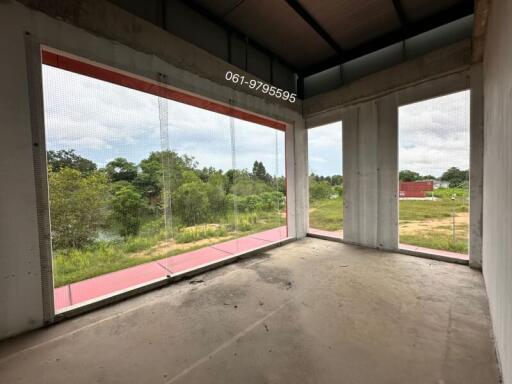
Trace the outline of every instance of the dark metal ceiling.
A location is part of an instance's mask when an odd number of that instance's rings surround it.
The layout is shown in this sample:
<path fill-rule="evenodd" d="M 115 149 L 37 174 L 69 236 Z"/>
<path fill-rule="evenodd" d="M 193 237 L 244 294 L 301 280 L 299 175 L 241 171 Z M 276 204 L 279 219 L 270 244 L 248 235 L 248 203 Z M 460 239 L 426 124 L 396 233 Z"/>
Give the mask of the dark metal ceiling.
<path fill-rule="evenodd" d="M 473 12 L 473 0 L 188 0 L 195 9 L 212 16 L 261 45 L 292 66 L 300 75 L 308 75 L 350 60 L 468 15 Z"/>
<path fill-rule="evenodd" d="M 238 67 L 284 89 L 295 89 L 299 95 L 303 94 L 304 79 L 327 69 L 342 66 L 346 63 L 412 38 L 464 18 L 473 13 L 474 0 L 144 0 L 110 0 L 129 12 L 145 19 Z M 437 35 L 431 39 L 449 40 Z M 436 47 L 436 41 L 429 45 Z"/>

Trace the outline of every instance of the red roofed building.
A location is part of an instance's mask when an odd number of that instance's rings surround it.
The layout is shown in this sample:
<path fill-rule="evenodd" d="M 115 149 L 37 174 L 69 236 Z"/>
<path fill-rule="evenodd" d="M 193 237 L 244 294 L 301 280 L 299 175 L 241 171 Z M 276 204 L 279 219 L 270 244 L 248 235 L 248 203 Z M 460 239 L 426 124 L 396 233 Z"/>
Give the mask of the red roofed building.
<path fill-rule="evenodd" d="M 400 198 L 419 198 L 428 197 L 427 192 L 432 192 L 434 188 L 433 187 L 433 181 L 422 181 L 404 182 L 400 182 L 399 190 L 399 194 Z"/>

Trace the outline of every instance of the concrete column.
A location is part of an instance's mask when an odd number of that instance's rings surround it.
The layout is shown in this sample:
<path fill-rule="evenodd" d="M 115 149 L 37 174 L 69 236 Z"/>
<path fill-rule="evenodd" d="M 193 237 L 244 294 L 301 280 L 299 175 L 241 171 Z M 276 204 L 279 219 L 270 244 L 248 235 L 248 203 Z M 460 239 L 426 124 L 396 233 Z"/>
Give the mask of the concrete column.
<path fill-rule="evenodd" d="M 345 241 L 353 243 L 359 243 L 360 236 L 358 227 L 359 217 L 359 205 L 358 203 L 359 189 L 358 175 L 359 171 L 359 159 L 357 155 L 359 138 L 358 121 L 358 108 L 356 107 L 349 110 L 343 118 L 343 141 L 342 139 L 343 171 L 344 204 L 343 208 L 344 212 L 343 235 Z"/>
<path fill-rule="evenodd" d="M 293 212 L 288 211 L 296 217 L 289 217 L 289 226 L 290 234 L 294 234 L 291 230 L 291 226 L 294 225 L 295 234 L 296 238 L 301 238 L 305 237 L 307 233 L 309 217 L 308 213 L 309 209 L 308 192 L 308 141 L 307 132 L 304 121 L 300 120 L 295 122 L 293 129 L 293 137 L 290 138 L 290 146 L 286 148 L 293 153 L 293 163 L 289 169 L 288 175 L 289 179 L 288 184 L 289 191 L 293 190 L 294 194 L 294 206 Z M 289 204 L 292 202 L 289 199 Z"/>
<path fill-rule="evenodd" d="M 398 248 L 398 241 L 399 235 L 398 231 L 399 219 L 398 192 L 398 108 L 395 95 L 391 95 L 384 98 L 377 100 L 378 120 L 378 145 L 377 149 L 378 157 L 377 171 L 378 181 L 378 211 L 377 244 L 379 248 L 392 250 Z"/>
<path fill-rule="evenodd" d="M 31 113 L 29 101 L 26 55 L 23 29 L 24 15 L 18 7 L 6 12 L 2 4 L 0 11 L 0 24 L 2 31 L 0 42 L 0 49 L 3 53 L 0 63 L 0 114 L 1 118 L 0 141 L 0 220 L 0 339 L 43 324 L 43 316 L 38 227 L 36 204 L 36 191 L 33 158 L 33 146 L 31 126 Z"/>
<path fill-rule="evenodd" d="M 395 97 L 391 95 L 383 98 L 366 102 L 349 111 L 343 119 L 344 134 L 343 147 L 344 195 L 344 241 L 376 248 L 389 249 L 398 249 L 398 212 L 397 191 L 398 187 L 397 136 L 398 127 L 397 116 L 397 106 Z"/>
<path fill-rule="evenodd" d="M 484 112 L 482 64 L 478 64 L 473 66 L 470 72 L 471 96 L 470 111 L 470 230 L 469 263 L 472 268 L 482 269 L 482 247 L 483 225 L 483 176 L 484 167 L 483 163 L 484 155 L 484 137 L 483 120 Z"/>

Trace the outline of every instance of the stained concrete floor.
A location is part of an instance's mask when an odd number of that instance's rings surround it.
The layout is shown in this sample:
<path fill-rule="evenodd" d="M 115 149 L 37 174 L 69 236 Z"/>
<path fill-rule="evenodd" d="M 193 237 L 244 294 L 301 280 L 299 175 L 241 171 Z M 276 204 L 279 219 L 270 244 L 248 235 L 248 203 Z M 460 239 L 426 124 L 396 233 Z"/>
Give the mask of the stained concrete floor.
<path fill-rule="evenodd" d="M 437 384 L 460 383 L 498 384 L 499 379 L 491 333 L 487 301 L 481 274 L 464 266 L 360 248 L 333 242 L 308 238 L 240 262 L 44 329 L 0 343 L 0 383 L 17 383 L 124 383 L 358 383 L 433 383 Z"/>

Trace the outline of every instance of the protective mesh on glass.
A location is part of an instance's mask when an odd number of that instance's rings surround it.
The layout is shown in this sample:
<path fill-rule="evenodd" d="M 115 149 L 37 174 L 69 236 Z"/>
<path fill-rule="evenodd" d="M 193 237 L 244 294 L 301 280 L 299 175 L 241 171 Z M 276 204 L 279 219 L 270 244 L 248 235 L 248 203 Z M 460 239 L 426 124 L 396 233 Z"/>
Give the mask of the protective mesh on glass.
<path fill-rule="evenodd" d="M 308 130 L 308 151 L 309 173 L 309 233 L 341 238 L 343 237 L 343 183 L 342 160 L 342 121 L 313 128 Z"/>
<path fill-rule="evenodd" d="M 274 129 L 270 129 L 251 122 L 233 118 L 235 142 L 233 149 L 236 161 L 233 184 L 231 190 L 236 202 L 237 216 L 237 230 L 239 235 L 243 236 L 237 243 L 238 251 L 250 247 L 255 248 L 262 245 L 266 242 L 279 240 L 287 236 L 286 221 L 286 209 L 285 152 L 285 132 Z"/>
<path fill-rule="evenodd" d="M 125 289 L 193 269 L 205 264 L 259 247 L 286 237 L 284 161 L 284 132 L 128 88 L 49 66 L 43 65 L 43 83 L 55 294 L 55 303 L 57 311 Z"/>
<path fill-rule="evenodd" d="M 468 253 L 469 221 L 469 146 L 470 112 L 470 91 L 464 91 L 399 107 L 399 197 L 400 217 L 399 231 L 401 247 L 429 252 L 433 250 L 464 254 Z"/>

